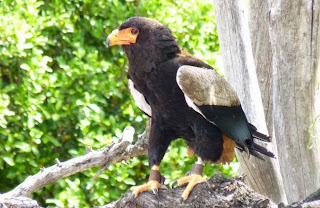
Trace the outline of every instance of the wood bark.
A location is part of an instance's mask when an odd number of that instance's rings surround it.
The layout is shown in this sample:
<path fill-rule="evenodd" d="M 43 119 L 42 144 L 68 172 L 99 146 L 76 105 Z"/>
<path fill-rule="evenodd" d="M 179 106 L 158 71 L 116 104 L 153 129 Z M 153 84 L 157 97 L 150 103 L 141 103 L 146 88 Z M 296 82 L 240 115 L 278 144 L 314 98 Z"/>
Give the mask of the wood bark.
<path fill-rule="evenodd" d="M 246 21 L 246 6 L 243 1 L 221 1 L 215 0 L 218 30 L 227 78 L 237 91 L 245 111 L 249 117 L 249 121 L 253 122 L 260 129 L 264 129 L 264 117 L 259 115 L 262 111 L 260 107 L 260 95 L 258 91 L 260 87 L 268 129 L 273 138 L 273 152 L 277 152 L 282 177 L 279 177 L 278 167 L 275 167 L 271 177 L 275 179 L 279 185 L 283 184 L 285 195 L 281 195 L 280 200 L 284 202 L 286 197 L 289 202 L 301 200 L 320 187 L 320 143 L 319 139 L 320 129 L 320 86 L 319 53 L 320 47 L 319 34 L 319 14 L 320 0 L 304 0 L 298 1 L 280 0 L 276 1 L 272 0 L 266 1 L 250 0 L 250 16 Z M 276 201 L 279 201 L 270 194 L 271 187 L 263 191 L 265 182 L 261 181 L 251 181 L 256 177 L 248 177 L 249 183 L 254 189 L 266 194 Z M 240 157 L 241 169 L 246 165 L 249 169 L 249 175 L 262 175 L 249 165 Z M 249 24 L 250 38 L 248 38 L 247 28 Z M 263 168 L 264 164 L 258 164 L 259 169 Z M 259 87 L 256 83 L 256 75 L 258 79 Z M 278 191 L 282 192 L 283 188 L 279 187 Z M 278 166 L 277 161 L 272 164 Z M 270 171 L 264 173 L 269 175 Z"/>
<path fill-rule="evenodd" d="M 224 72 L 228 81 L 236 91 L 241 101 L 244 110 L 250 122 L 256 126 L 262 133 L 267 133 L 263 108 L 252 50 L 250 39 L 246 6 L 245 1 L 235 0 L 213 0 L 215 8 L 217 25 L 221 51 L 223 56 Z M 276 202 L 286 202 L 286 198 L 282 184 L 282 180 L 279 167 L 278 160 L 266 158 L 265 162 L 252 157 L 248 158 L 246 154 L 237 154 L 237 157 L 240 162 L 240 168 L 247 176 L 247 183 L 255 190 L 269 197 Z M 275 144 L 269 144 L 267 148 L 272 150 L 277 155 Z"/>
<path fill-rule="evenodd" d="M 21 197 L 0 197 L 0 208 L 22 208 L 20 207 L 27 208 L 35 208 L 40 207 L 37 202 L 37 201 L 31 199 L 27 197 L 19 196 Z"/>
<path fill-rule="evenodd" d="M 273 101 L 273 118 L 275 135 L 277 139 L 277 146 L 279 153 L 278 159 L 283 177 L 284 185 L 287 197 L 289 202 L 301 200 L 320 187 L 320 124 L 319 120 L 320 110 L 320 76 L 319 63 L 320 43 L 319 22 L 320 0 L 302 0 L 298 1 L 282 0 L 269 0 L 270 13 L 269 18 L 269 31 L 273 56 L 272 61 L 273 87 L 272 95 Z"/>
<path fill-rule="evenodd" d="M 264 109 L 264 113 L 266 118 L 266 122 L 269 134 L 273 139 L 274 144 L 276 139 L 273 133 L 273 115 L 272 111 L 273 109 L 272 105 L 273 103 L 272 90 L 273 84 L 272 67 L 272 51 L 270 38 L 269 33 L 269 5 L 268 1 L 250 0 L 250 7 L 249 11 L 248 24 L 250 33 L 250 37 L 256 72 L 260 90 Z"/>
<path fill-rule="evenodd" d="M 98 208 L 154 208 L 152 207 L 162 208 L 173 207 L 178 208 L 211 207 L 220 208 L 224 207 L 239 208 L 246 208 L 250 207 L 259 208 L 311 208 L 320 207 L 320 189 L 302 201 L 291 204 L 287 206 L 282 203 L 278 205 L 276 204 L 266 197 L 260 194 L 255 192 L 243 183 L 244 176 L 240 176 L 232 178 L 226 178 L 219 173 L 219 172 L 205 183 L 197 185 L 195 187 L 186 201 L 181 200 L 181 195 L 185 187 L 179 187 L 172 189 L 160 189 L 158 196 L 150 192 L 143 192 L 135 199 L 130 191 L 124 194 L 119 200 L 100 207 Z M 0 197 L 0 208 L 4 208 L 29 207 L 36 208 L 40 207 L 37 202 L 26 197 Z"/>
<path fill-rule="evenodd" d="M 171 207 L 180 208 L 203 207 L 229 207 L 246 208 L 248 207 L 265 208 L 279 207 L 267 198 L 255 192 L 246 186 L 242 181 L 243 177 L 232 178 L 228 179 L 224 177 L 219 173 L 218 173 L 205 183 L 197 185 L 193 190 L 189 198 L 185 201 L 182 200 L 181 195 L 185 187 L 180 187 L 173 189 L 159 190 L 159 195 L 157 196 L 151 192 L 146 192 L 142 193 L 135 199 L 131 192 L 126 193 L 122 198 L 117 201 L 101 207 L 99 208 L 166 208 Z"/>
<path fill-rule="evenodd" d="M 150 192 L 145 192 L 141 194 L 136 198 L 134 198 L 131 192 L 127 192 L 124 196 L 117 201 L 100 207 L 101 208 L 165 208 L 169 207 L 182 208 L 207 207 L 224 208 L 228 207 L 231 208 L 248 208 L 250 207 L 257 208 L 313 208 L 320 207 L 320 189 L 302 201 L 296 202 L 290 205 L 285 205 L 281 203 L 278 205 L 273 202 L 269 199 L 255 192 L 243 183 L 244 177 L 240 176 L 233 178 L 225 178 L 219 172 L 204 184 L 200 184 L 195 187 L 186 201 L 181 201 L 181 195 L 185 187 L 180 187 L 173 189 L 159 190 L 159 195 L 157 196 Z"/>

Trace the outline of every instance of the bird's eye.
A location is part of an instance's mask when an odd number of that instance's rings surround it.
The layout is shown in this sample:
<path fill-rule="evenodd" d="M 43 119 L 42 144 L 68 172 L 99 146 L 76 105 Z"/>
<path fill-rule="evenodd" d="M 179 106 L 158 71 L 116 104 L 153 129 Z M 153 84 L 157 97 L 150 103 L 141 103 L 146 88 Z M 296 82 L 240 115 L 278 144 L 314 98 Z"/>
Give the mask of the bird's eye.
<path fill-rule="evenodd" d="M 139 30 L 137 28 L 133 28 L 131 31 L 131 34 L 135 35 L 139 33 Z"/>

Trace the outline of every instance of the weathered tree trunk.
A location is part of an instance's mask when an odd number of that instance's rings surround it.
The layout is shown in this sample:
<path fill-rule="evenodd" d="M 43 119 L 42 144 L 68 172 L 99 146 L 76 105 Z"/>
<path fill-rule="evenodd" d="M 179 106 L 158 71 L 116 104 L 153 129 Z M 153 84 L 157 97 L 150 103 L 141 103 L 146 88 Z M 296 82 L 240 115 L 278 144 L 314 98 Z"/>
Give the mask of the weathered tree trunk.
<path fill-rule="evenodd" d="M 264 110 L 269 131 L 273 138 L 273 142 L 278 146 L 273 148 L 273 152 L 278 152 L 278 159 L 283 179 L 283 186 L 285 190 L 285 196 L 282 192 L 282 180 L 279 176 L 279 169 L 276 161 L 265 163 L 238 158 L 241 164 L 241 168 L 248 176 L 248 182 L 254 189 L 278 202 L 286 199 L 290 202 L 301 200 L 320 187 L 320 143 L 319 139 L 320 129 L 320 72 L 319 67 L 320 45 L 319 20 L 320 0 L 308 0 L 294 1 L 288 0 L 250 1 L 249 30 L 246 16 L 245 1 L 225 1 L 215 0 L 215 6 L 218 29 L 226 76 L 229 81 L 237 91 L 249 120 L 261 130 L 265 128 L 263 112 L 261 108 L 260 96 L 262 96 Z M 279 198 L 271 192 L 282 193 Z M 267 174 L 271 178 L 264 178 Z M 258 88 L 258 82 L 262 93 Z M 272 186 L 268 186 L 271 181 Z M 249 36 L 250 31 L 251 43 Z"/>
<path fill-rule="evenodd" d="M 220 48 L 222 52 L 223 58 L 225 75 L 227 79 L 237 92 L 249 121 L 253 124 L 262 132 L 267 133 L 261 96 L 258 83 L 250 39 L 250 35 L 248 27 L 247 11 L 245 8 L 245 1 L 237 0 L 214 0 L 218 32 L 220 41 Z M 282 185 L 282 180 L 279 167 L 277 160 L 266 158 L 265 162 L 252 157 L 248 158 L 246 154 L 236 154 L 240 163 L 240 168 L 247 176 L 247 182 L 253 189 L 269 197 L 276 202 L 287 202 Z M 277 154 L 274 144 L 267 147 Z"/>
<path fill-rule="evenodd" d="M 250 0 L 250 4 L 248 24 L 249 27 L 251 43 L 255 66 L 263 104 L 267 127 L 268 129 L 269 135 L 271 135 L 275 144 L 276 144 L 275 139 L 276 139 L 273 134 L 273 117 L 272 109 L 273 111 L 272 102 L 273 104 L 272 95 L 272 82 L 273 78 L 272 73 L 272 52 L 270 39 L 269 32 L 269 5 L 268 1 L 254 0 Z"/>
<path fill-rule="evenodd" d="M 272 61 L 273 89 L 272 93 L 273 103 L 273 118 L 275 135 L 277 139 L 278 156 L 286 194 L 289 202 L 297 201 L 305 197 L 320 187 L 320 124 L 319 120 L 320 110 L 320 72 L 319 68 L 320 48 L 319 18 L 320 4 L 320 0 L 302 0 L 298 1 L 284 0 L 269 0 L 270 12 L 269 22 L 270 26 L 269 30 L 273 56 Z"/>

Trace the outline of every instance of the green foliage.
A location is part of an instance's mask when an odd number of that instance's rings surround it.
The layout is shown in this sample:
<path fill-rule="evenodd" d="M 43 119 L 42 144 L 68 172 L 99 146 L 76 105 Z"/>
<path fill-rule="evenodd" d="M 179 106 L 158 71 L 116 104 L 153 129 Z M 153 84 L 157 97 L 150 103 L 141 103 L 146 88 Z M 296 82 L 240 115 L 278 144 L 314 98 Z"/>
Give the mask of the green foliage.
<path fill-rule="evenodd" d="M 110 1 L 94 0 L 1 0 L 0 5 L 0 87 L 0 192 L 7 192 L 23 181 L 27 176 L 37 173 L 41 167 L 47 167 L 53 165 L 56 157 L 63 161 L 84 154 L 87 144 L 97 149 L 109 144 L 118 138 L 125 126 L 133 125 L 138 133 L 144 129 L 145 118 L 133 103 L 127 89 L 126 77 L 127 61 L 120 47 L 105 48 L 105 37 L 122 22 L 133 15 L 146 16 L 158 19 L 170 28 L 181 45 L 200 58 L 214 65 L 219 49 L 212 5 L 209 1 L 184 1 L 138 0 L 134 1 L 114 0 Z M 33 197 L 45 206 L 74 207 L 86 207 L 104 204 L 118 198 L 133 185 L 140 184 L 147 180 L 148 170 L 146 157 L 133 158 L 127 165 L 121 163 L 110 166 L 96 181 L 92 179 L 98 168 L 91 169 L 51 184 L 33 194 Z M 171 151 L 167 153 L 161 167 L 167 179 L 172 181 L 183 175 L 189 170 L 195 158 L 189 159 L 182 140 L 177 140 L 171 147 Z M 210 177 L 217 169 L 228 175 L 234 175 L 230 166 L 207 166 L 205 171 Z"/>

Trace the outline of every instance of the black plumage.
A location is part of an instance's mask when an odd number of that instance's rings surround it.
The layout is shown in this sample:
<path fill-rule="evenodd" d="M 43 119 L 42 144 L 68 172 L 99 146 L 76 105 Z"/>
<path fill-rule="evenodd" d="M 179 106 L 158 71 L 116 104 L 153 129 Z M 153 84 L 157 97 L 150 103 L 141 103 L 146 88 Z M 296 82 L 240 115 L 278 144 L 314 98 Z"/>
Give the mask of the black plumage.
<path fill-rule="evenodd" d="M 132 82 L 131 91 L 136 101 L 145 103 L 138 105 L 152 120 L 148 154 L 150 167 L 159 166 L 162 159 L 171 141 L 180 138 L 184 138 L 188 146 L 192 148 L 195 154 L 203 160 L 214 162 L 231 162 L 234 153 L 225 151 L 227 144 L 225 138 L 229 139 L 232 151 L 234 142 L 240 150 L 244 150 L 257 157 L 262 158 L 259 153 L 272 157 L 274 156 L 264 148 L 254 143 L 254 138 L 269 142 L 268 137 L 258 132 L 254 126 L 249 124 L 236 95 L 226 81 L 215 72 L 212 67 L 183 50 L 172 35 L 170 30 L 157 21 L 149 18 L 133 17 L 124 22 L 113 35 L 108 36 L 108 44 L 113 45 L 122 45 L 129 61 L 128 79 Z M 147 110 L 142 106 L 149 105 L 151 109 Z M 145 98 L 141 100 L 141 96 L 136 95 L 140 93 Z M 224 154 L 229 155 L 222 159 Z"/>

